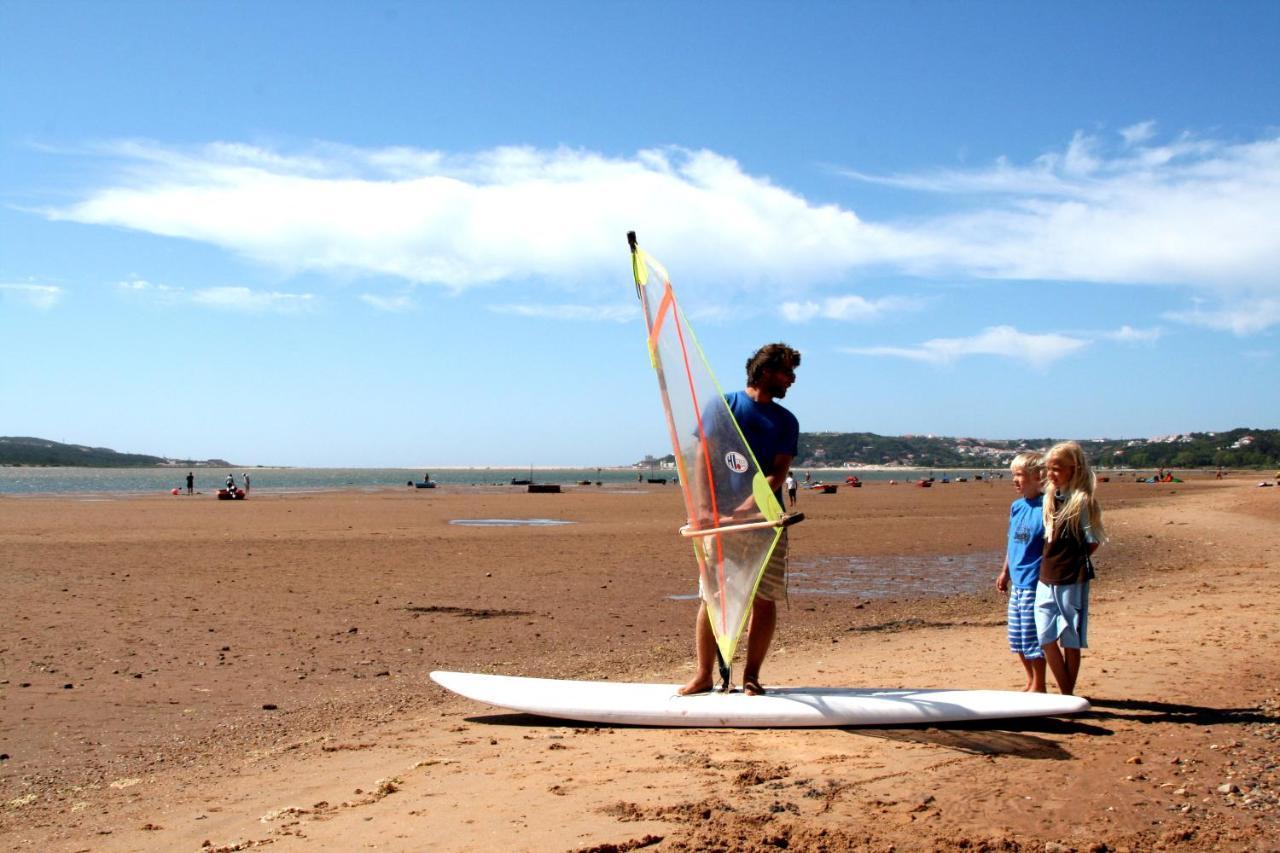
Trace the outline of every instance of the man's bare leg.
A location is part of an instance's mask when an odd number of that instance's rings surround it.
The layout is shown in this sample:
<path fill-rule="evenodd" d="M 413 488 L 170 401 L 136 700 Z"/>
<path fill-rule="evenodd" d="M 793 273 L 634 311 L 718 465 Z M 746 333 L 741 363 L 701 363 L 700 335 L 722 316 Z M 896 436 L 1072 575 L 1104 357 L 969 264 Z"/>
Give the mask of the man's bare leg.
<path fill-rule="evenodd" d="M 716 647 L 715 640 L 707 614 L 705 601 L 699 605 L 695 630 L 695 644 L 697 660 L 695 676 L 678 691 L 678 695 L 688 695 L 707 692 L 713 688 L 713 678 L 712 671 L 714 663 Z"/>
<path fill-rule="evenodd" d="M 748 633 L 747 657 L 743 675 L 743 691 L 750 695 L 757 695 L 764 692 L 759 680 L 759 672 L 770 646 L 775 631 L 777 616 L 776 603 L 770 600 L 755 598 Z"/>

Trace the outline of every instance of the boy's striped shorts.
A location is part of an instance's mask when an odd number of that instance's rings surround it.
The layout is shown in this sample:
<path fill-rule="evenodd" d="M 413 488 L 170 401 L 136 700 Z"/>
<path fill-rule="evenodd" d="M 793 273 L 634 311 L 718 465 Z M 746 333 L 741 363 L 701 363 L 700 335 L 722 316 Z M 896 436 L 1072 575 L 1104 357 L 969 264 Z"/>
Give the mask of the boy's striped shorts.
<path fill-rule="evenodd" d="M 1036 588 L 1021 588 L 1014 586 L 1010 588 L 1008 606 L 1008 637 L 1011 651 L 1028 659 L 1044 657 L 1039 640 L 1034 617 Z"/>

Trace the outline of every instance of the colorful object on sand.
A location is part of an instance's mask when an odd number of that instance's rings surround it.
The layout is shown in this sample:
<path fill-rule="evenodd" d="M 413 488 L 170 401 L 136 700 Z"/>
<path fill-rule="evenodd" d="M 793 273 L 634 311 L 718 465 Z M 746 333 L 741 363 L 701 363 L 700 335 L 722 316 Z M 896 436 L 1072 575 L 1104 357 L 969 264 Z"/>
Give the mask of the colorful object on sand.
<path fill-rule="evenodd" d="M 783 527 L 804 517 L 799 514 L 786 515 L 731 412 L 676 297 L 665 268 L 637 246 L 634 232 L 628 233 L 637 295 L 644 309 L 649 357 L 657 379 L 688 522 L 679 532 L 691 540 L 699 572 L 700 590 L 723 663 L 731 662 L 763 572 L 782 535 Z"/>

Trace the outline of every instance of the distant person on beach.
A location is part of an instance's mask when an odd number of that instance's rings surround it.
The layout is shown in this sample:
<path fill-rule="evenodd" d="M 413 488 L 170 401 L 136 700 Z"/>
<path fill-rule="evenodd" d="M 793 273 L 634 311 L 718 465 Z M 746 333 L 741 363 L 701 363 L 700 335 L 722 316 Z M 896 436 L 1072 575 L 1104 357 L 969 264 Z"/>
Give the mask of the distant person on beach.
<path fill-rule="evenodd" d="M 812 480 L 812 476 L 811 472 L 805 472 L 804 477 L 804 483 L 808 486 Z"/>
<path fill-rule="evenodd" d="M 188 472 L 186 476 L 186 490 L 188 495 L 192 495 L 194 492 L 194 477 L 192 472 Z"/>
<path fill-rule="evenodd" d="M 247 471 L 243 475 L 244 487 L 244 491 L 247 496 L 250 489 L 250 477 Z"/>
<path fill-rule="evenodd" d="M 782 343 L 771 343 L 757 350 L 746 363 L 747 389 L 725 395 L 725 401 L 781 505 L 781 491 L 798 448 L 799 425 L 796 416 L 775 401 L 783 398 L 795 380 L 795 370 L 801 363 L 801 353 Z M 777 619 L 776 601 L 785 598 L 788 536 L 784 527 L 757 589 L 748 629 L 746 662 L 743 673 L 743 692 L 749 696 L 765 693 L 760 681 L 760 669 L 772 641 Z M 716 645 L 704 601 L 699 607 L 695 629 L 697 670 L 693 678 L 678 691 L 681 696 L 712 690 Z"/>
<path fill-rule="evenodd" d="M 1035 601 L 1044 541 L 1043 498 L 1043 461 L 1039 452 L 1027 451 L 1017 455 L 1010 464 L 1013 484 L 1020 496 L 1010 506 L 1006 556 L 996 583 L 997 589 L 1009 595 L 1007 610 L 1007 633 L 1011 651 L 1019 657 L 1026 674 L 1025 692 L 1045 692 L 1046 663 L 1035 624 Z"/>
<path fill-rule="evenodd" d="M 785 486 L 789 500 L 789 505 L 793 510 L 796 505 L 797 499 L 797 482 L 792 472 L 789 471 L 785 481 Z"/>
<path fill-rule="evenodd" d="M 230 473 L 227 476 L 226 485 L 227 492 L 234 493 L 236 489 L 235 482 L 234 474 Z"/>
<path fill-rule="evenodd" d="M 1101 508 L 1095 496 L 1096 479 L 1079 444 L 1070 441 L 1054 445 L 1045 456 L 1049 485 L 1043 503 L 1045 545 L 1036 592 L 1035 607 L 1036 627 L 1048 667 L 1064 696 L 1074 694 L 1080 668 L 1082 650 L 1087 647 L 1087 635 L 1089 584 L 1093 574 L 1091 556 L 1105 538 Z"/>

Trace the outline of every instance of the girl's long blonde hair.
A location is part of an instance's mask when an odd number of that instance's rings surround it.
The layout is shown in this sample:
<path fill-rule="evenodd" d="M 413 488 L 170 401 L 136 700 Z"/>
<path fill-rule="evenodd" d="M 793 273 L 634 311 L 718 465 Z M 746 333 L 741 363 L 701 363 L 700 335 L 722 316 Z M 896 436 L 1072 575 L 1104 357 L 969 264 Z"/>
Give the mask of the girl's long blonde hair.
<path fill-rule="evenodd" d="M 1053 461 L 1062 461 L 1070 463 L 1074 469 L 1060 506 L 1053 482 L 1046 482 L 1043 510 L 1046 543 L 1052 541 L 1060 530 L 1070 529 L 1077 536 L 1081 535 L 1081 512 L 1087 509 L 1091 530 L 1096 540 L 1102 543 L 1105 539 L 1101 508 L 1095 497 L 1096 478 L 1080 445 L 1072 440 L 1054 445 L 1044 456 L 1045 472 Z"/>

